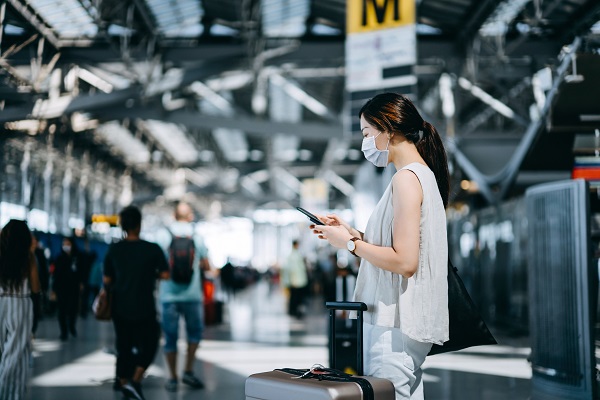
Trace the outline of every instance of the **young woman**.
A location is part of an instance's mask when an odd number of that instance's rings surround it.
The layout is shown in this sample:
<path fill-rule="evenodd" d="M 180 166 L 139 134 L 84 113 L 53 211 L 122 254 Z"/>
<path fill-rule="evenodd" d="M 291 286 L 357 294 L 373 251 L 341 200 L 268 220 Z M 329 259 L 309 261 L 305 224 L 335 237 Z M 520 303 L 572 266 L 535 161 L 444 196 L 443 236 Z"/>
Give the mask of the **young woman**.
<path fill-rule="evenodd" d="M 33 323 L 33 305 L 30 294 L 40 292 L 40 287 L 36 265 L 32 251 L 32 234 L 24 221 L 10 220 L 4 227 L 0 233 L 0 399 L 7 400 L 17 400 L 25 398 L 25 391 L 27 383 L 30 352 L 30 342 Z"/>
<path fill-rule="evenodd" d="M 447 265 L 448 255 L 445 210 L 448 202 L 449 178 L 446 155 L 441 138 L 435 128 L 423 119 L 409 99 L 399 94 L 385 93 L 372 98 L 364 105 L 359 114 L 363 139 L 362 150 L 367 160 L 381 168 L 393 163 L 397 171 L 371 216 L 364 233 L 357 231 L 336 215 L 320 217 L 326 226 L 310 225 L 314 233 L 337 248 L 346 248 L 354 255 L 362 259 L 355 290 L 355 301 L 365 302 L 368 307 L 365 317 L 364 336 L 365 374 L 392 380 L 396 390 L 396 399 L 423 399 L 422 372 L 420 368 L 433 344 L 441 344 L 449 339 L 448 313 Z"/>

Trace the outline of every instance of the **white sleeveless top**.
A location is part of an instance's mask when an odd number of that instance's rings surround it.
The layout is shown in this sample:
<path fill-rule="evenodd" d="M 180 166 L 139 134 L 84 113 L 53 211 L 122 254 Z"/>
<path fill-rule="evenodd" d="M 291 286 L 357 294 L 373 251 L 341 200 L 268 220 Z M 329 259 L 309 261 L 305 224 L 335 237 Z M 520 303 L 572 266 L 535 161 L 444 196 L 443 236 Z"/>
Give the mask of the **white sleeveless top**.
<path fill-rule="evenodd" d="M 419 264 L 416 273 L 410 278 L 375 267 L 366 260 L 362 258 L 355 289 L 354 300 L 366 303 L 368 308 L 363 320 L 369 324 L 399 329 L 410 338 L 422 342 L 428 342 L 441 345 L 449 339 L 447 271 L 448 263 L 448 252 L 445 210 L 433 172 L 425 165 L 418 163 L 412 163 L 402 168 L 413 172 L 419 180 L 423 191 L 423 199 L 421 207 Z M 364 241 L 378 246 L 393 247 L 393 187 L 391 181 L 369 219 L 364 235 Z M 397 192 L 396 196 L 403 195 Z"/>

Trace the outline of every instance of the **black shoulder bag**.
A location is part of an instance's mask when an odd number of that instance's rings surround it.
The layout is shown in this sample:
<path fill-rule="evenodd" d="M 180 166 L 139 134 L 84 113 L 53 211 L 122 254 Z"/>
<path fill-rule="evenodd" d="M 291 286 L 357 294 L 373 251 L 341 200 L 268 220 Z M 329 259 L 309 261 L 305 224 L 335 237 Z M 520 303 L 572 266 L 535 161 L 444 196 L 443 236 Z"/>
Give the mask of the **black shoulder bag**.
<path fill-rule="evenodd" d="M 456 269 L 448 259 L 448 297 L 449 319 L 449 340 L 442 345 L 433 345 L 428 355 L 433 355 L 451 351 L 455 351 L 474 346 L 498 344 L 497 342 L 487 327 L 465 287 Z"/>

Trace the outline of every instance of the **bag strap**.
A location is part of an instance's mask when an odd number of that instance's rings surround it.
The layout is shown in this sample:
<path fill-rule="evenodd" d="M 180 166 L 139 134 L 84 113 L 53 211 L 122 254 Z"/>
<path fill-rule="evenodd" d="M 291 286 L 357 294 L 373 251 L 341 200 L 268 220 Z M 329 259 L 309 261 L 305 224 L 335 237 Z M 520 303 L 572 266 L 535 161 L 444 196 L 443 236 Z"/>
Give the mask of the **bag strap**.
<path fill-rule="evenodd" d="M 323 367 L 323 366 L 318 365 L 313 367 L 310 369 L 297 369 L 287 368 L 277 369 L 275 370 L 294 375 L 299 379 L 313 379 L 344 383 L 350 382 L 358 384 L 362 391 L 364 400 L 374 400 L 374 390 L 372 384 L 366 379 L 350 375 L 338 370 Z"/>

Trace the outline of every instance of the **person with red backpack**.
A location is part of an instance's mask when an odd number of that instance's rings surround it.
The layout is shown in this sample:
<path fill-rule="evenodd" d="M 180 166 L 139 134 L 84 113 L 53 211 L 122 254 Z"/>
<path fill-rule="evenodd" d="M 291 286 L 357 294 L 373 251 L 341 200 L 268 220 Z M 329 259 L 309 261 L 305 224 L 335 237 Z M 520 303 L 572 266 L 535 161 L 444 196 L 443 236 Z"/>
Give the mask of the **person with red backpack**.
<path fill-rule="evenodd" d="M 180 316 L 184 318 L 188 345 L 186 354 L 185 365 L 181 381 L 192 388 L 200 389 L 204 387 L 203 383 L 194 373 L 193 367 L 195 358 L 195 353 L 201 340 L 203 328 L 203 301 L 201 279 L 202 272 L 210 269 L 206 248 L 201 237 L 195 233 L 194 214 L 189 204 L 181 202 L 175 208 L 175 222 L 168 228 L 172 238 L 166 250 L 169 263 L 170 279 L 165 281 L 161 282 L 159 298 L 162 305 L 162 319 L 161 323 L 165 339 L 164 351 L 170 375 L 165 387 L 169 391 L 177 391 L 179 382 L 177 370 L 177 340 L 179 336 L 179 324 Z"/>

